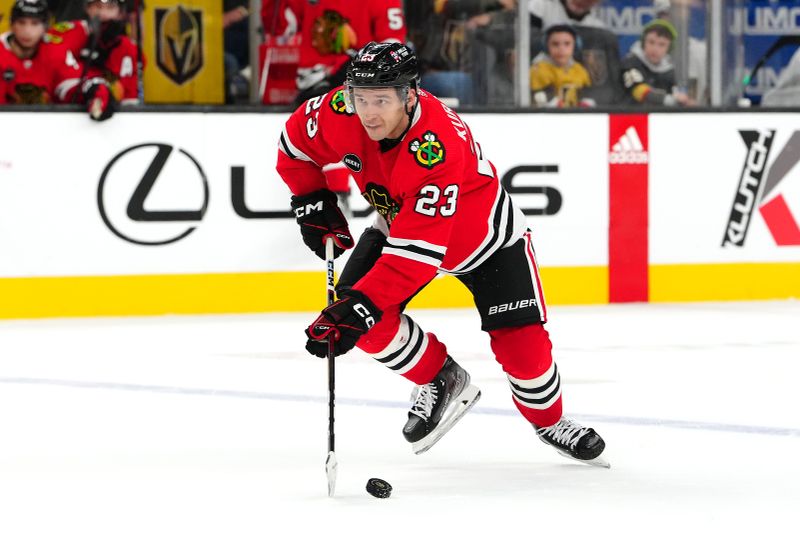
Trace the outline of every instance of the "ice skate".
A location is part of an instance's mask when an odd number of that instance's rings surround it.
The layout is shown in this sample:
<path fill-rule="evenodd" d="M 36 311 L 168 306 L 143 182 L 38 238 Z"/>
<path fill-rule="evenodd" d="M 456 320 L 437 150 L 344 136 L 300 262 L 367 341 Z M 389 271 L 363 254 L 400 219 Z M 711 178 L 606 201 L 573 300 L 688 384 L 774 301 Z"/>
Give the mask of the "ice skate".
<path fill-rule="evenodd" d="M 432 382 L 421 386 L 417 386 L 412 394 L 414 403 L 410 411 L 408 420 L 403 429 L 403 435 L 412 445 L 412 449 L 415 454 L 421 454 L 429 449 L 454 426 L 479 399 L 481 394 L 479 389 L 470 383 L 470 375 L 448 355 L 444 365 Z"/>
<path fill-rule="evenodd" d="M 588 464 L 601 467 L 610 468 L 610 464 L 600 456 L 605 448 L 604 440 L 591 428 L 587 428 L 563 415 L 556 424 L 548 427 L 534 427 L 539 438 L 545 443 L 552 446 L 562 455 Z"/>

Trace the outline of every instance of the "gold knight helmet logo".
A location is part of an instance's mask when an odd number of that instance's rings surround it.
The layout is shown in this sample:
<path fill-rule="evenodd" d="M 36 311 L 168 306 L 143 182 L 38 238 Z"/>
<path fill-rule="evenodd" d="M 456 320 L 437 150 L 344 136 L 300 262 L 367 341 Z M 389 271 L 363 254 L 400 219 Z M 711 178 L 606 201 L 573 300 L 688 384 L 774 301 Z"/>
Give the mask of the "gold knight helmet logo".
<path fill-rule="evenodd" d="M 195 77 L 202 68 L 204 63 L 203 50 L 204 43 L 203 34 L 202 10 L 190 10 L 180 5 L 165 9 L 155 8 L 156 46 L 157 65 L 163 73 L 178 85 L 182 85 Z"/>

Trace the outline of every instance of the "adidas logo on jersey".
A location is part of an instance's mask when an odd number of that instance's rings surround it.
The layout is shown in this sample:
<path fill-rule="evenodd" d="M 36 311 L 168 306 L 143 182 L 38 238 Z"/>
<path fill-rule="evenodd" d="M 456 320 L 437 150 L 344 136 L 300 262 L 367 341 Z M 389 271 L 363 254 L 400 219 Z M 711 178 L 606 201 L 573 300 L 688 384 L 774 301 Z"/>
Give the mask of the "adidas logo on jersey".
<path fill-rule="evenodd" d="M 649 159 L 648 153 L 645 149 L 634 126 L 630 126 L 613 146 L 609 154 L 609 162 L 613 164 L 647 164 Z"/>

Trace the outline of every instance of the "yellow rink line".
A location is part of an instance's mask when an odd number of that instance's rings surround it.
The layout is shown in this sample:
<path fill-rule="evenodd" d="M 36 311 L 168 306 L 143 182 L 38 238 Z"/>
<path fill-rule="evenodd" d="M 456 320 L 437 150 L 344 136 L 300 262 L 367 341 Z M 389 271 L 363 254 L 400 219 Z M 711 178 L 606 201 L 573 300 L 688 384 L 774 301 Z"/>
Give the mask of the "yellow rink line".
<path fill-rule="evenodd" d="M 67 277 L 0 278 L 0 319 L 66 317 L 272 312 L 318 310 L 325 305 L 324 274 L 320 272 L 272 272 L 266 273 L 144 275 Z M 653 302 L 707 301 L 800 298 L 800 263 L 759 263 L 755 264 L 655 265 L 649 266 L 649 300 Z M 541 269 L 546 300 L 549 305 L 598 304 L 608 303 L 608 271 L 606 267 L 553 267 Z M 414 299 L 410 308 L 444 308 L 473 306 L 471 295 L 455 278 L 447 276 L 435 280 Z"/>
<path fill-rule="evenodd" d="M 65 277 L 0 278 L 0 319 L 105 316 L 129 316 L 177 314 L 240 313 L 288 311 L 313 311 L 322 308 L 326 303 L 324 273 L 320 272 L 295 272 L 95 276 Z M 547 304 L 598 304 L 608 302 L 608 276 L 606 267 L 553 267 L 541 269 Z M 454 277 L 446 276 L 435 280 L 418 295 L 411 304 L 412 308 L 472 307 L 472 296 Z"/>
<path fill-rule="evenodd" d="M 727 300 L 755 300 L 800 298 L 800 263 L 738 263 L 729 264 L 650 265 L 648 270 L 649 276 L 649 302 L 659 302 L 714 301 Z"/>

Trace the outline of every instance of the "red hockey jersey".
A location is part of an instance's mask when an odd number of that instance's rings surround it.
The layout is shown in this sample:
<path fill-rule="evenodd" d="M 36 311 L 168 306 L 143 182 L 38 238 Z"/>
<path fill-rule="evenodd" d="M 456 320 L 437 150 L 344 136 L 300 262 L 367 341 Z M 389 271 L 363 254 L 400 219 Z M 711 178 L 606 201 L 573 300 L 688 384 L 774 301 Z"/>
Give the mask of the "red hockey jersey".
<path fill-rule="evenodd" d="M 525 217 L 513 204 L 499 182 L 494 166 L 482 155 L 481 148 L 462 119 L 433 96 L 422 91 L 409 129 L 398 144 L 386 151 L 368 137 L 358 117 L 345 111 L 342 88 L 308 101 L 293 113 L 280 136 L 277 170 L 294 194 L 304 194 L 327 187 L 320 167 L 330 163 L 342 162 L 350 169 L 364 197 L 382 216 L 389 228 L 387 241 L 378 263 L 354 287 L 363 292 L 381 309 L 402 302 L 431 280 L 439 271 L 457 274 L 473 270 L 500 248 L 520 238 L 526 227 Z"/>
<path fill-rule="evenodd" d="M 3 79 L 4 97 L 0 100 L 8 103 L 33 104 L 69 102 L 80 81 L 80 69 L 78 63 L 69 51 L 62 46 L 53 44 L 46 35 L 40 44 L 36 53 L 31 59 L 19 59 L 11 48 L 10 40 L 13 35 L 9 32 L 0 35 L 0 74 Z"/>
<path fill-rule="evenodd" d="M 320 81 L 325 77 L 336 72 L 349 58 L 347 50 L 358 50 L 371 41 L 387 41 L 406 42 L 406 29 L 401 0 L 288 0 L 287 4 L 296 19 L 291 22 L 298 27 L 302 37 L 298 75 L 298 88 L 305 89 Z M 274 10 L 271 5 L 275 0 L 265 2 L 264 6 L 271 14 Z M 279 8 L 279 16 L 285 17 Z"/>
<path fill-rule="evenodd" d="M 117 101 L 124 102 L 138 102 L 138 53 L 136 44 L 128 37 L 122 35 L 118 44 L 111 49 L 102 68 L 90 67 L 86 73 L 87 79 L 95 77 L 102 77 L 108 82 Z M 81 51 L 89 46 L 89 37 L 90 31 L 88 21 L 77 20 L 72 22 L 61 22 L 54 25 L 48 30 L 51 40 L 57 43 L 63 43 L 72 53 L 77 58 L 82 58 Z"/>

